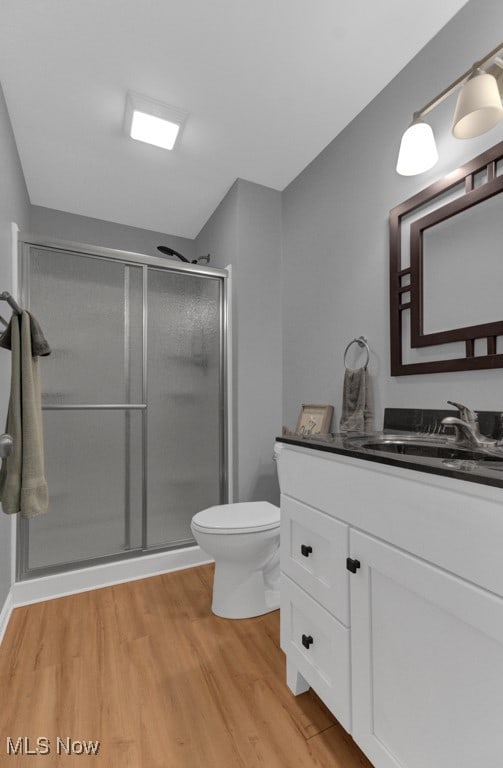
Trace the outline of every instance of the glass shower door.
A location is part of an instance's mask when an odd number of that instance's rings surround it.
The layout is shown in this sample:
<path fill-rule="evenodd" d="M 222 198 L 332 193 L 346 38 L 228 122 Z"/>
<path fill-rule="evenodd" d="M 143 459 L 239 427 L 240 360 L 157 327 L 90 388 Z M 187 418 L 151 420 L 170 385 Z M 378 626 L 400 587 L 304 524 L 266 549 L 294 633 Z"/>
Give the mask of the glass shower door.
<path fill-rule="evenodd" d="M 223 470 L 224 462 L 222 349 L 223 345 L 221 313 L 222 299 L 222 281 L 189 273 L 169 272 L 165 270 L 148 269 L 148 349 L 147 386 L 148 398 L 147 431 L 147 541 L 148 547 L 175 546 L 193 542 L 190 526 L 191 517 L 199 510 L 225 501 Z"/>
<path fill-rule="evenodd" d="M 222 276 L 151 265 L 149 258 L 132 260 L 106 252 L 101 254 L 31 243 L 25 245 L 23 268 L 24 301 L 39 321 L 52 349 L 52 355 L 40 359 L 46 472 L 50 502 L 48 514 L 19 522 L 18 577 L 27 578 L 154 550 L 176 548 L 195 543 L 190 530 L 191 517 L 201 509 L 227 501 L 225 409 L 225 290 Z"/>
<path fill-rule="evenodd" d="M 31 247 L 27 267 L 31 309 L 39 321 L 52 348 L 52 355 L 40 358 L 46 471 L 51 506 L 46 514 L 23 523 L 24 570 L 32 571 L 57 565 L 95 559 L 142 547 L 142 416 L 143 400 L 141 371 L 142 349 L 142 268 L 61 251 Z"/>

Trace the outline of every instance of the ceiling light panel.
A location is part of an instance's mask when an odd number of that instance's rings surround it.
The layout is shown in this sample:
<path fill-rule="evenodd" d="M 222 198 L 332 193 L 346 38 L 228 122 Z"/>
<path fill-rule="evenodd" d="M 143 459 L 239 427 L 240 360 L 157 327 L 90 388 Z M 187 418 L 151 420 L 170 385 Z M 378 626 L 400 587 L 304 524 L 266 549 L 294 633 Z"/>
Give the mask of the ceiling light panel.
<path fill-rule="evenodd" d="M 171 151 L 179 140 L 188 115 L 187 111 L 181 109 L 133 92 L 128 92 L 126 102 L 124 129 L 127 135 L 134 139 L 160 147 Z"/>

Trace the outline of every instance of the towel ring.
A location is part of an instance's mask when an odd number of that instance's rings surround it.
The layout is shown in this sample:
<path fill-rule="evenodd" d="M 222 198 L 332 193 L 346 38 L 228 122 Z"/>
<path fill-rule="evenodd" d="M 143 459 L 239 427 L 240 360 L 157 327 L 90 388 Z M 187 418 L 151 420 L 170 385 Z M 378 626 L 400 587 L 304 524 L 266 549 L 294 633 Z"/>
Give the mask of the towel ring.
<path fill-rule="evenodd" d="M 363 367 L 365 369 L 367 369 L 370 357 L 370 350 L 368 345 L 367 340 L 364 336 L 362 336 L 353 339 L 346 347 L 344 353 L 344 366 L 347 371 L 346 357 L 348 350 L 352 345 L 356 343 L 360 347 L 366 349 L 366 361 Z"/>

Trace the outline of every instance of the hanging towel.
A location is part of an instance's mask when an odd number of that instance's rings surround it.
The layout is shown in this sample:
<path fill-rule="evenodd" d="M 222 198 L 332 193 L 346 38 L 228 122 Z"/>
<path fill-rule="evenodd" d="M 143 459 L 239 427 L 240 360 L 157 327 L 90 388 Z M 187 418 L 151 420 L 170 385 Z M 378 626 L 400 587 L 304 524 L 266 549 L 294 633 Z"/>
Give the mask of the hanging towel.
<path fill-rule="evenodd" d="M 366 368 L 355 369 L 357 370 L 346 369 L 344 378 L 342 410 L 339 428 L 341 432 L 358 432 L 362 433 L 371 431 L 373 427 L 373 415 L 371 401 L 370 382 L 368 372 Z"/>
<path fill-rule="evenodd" d="M 0 472 L 0 497 L 4 513 L 9 514 L 21 513 L 25 517 L 29 518 L 48 511 L 48 491 L 44 473 L 44 465 L 41 402 L 38 362 L 37 358 L 32 356 L 30 318 L 27 312 L 23 311 L 21 316 L 15 315 L 10 323 L 11 331 L 12 365 L 10 398 L 6 429 L 12 436 L 14 443 L 14 449 L 11 456 L 3 460 Z"/>
<path fill-rule="evenodd" d="M 30 320 L 31 348 L 33 357 L 40 356 L 47 356 L 51 354 L 51 349 L 45 337 L 37 320 L 31 313 L 28 313 Z M 11 319 L 11 321 L 2 335 L 0 335 L 0 347 L 10 350 L 12 349 L 12 321 L 19 316 L 14 314 Z"/>

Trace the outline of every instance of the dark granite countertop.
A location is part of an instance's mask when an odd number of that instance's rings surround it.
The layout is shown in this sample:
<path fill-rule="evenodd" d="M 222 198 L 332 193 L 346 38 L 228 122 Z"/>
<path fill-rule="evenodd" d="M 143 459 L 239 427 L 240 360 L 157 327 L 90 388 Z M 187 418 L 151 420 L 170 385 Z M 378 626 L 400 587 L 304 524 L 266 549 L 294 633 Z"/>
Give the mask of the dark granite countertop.
<path fill-rule="evenodd" d="M 384 412 L 383 432 L 364 435 L 357 434 L 304 437 L 293 435 L 277 437 L 277 441 L 310 449 L 332 453 L 372 462 L 404 468 L 426 473 L 440 475 L 469 482 L 503 488 L 503 461 L 493 461 L 482 462 L 477 459 L 483 451 L 463 452 L 463 458 L 456 458 L 456 446 L 447 439 L 454 434 L 453 430 L 442 425 L 442 419 L 446 416 L 458 415 L 458 411 L 448 410 L 405 408 L 386 408 Z M 391 434 L 408 437 L 414 441 L 441 444 L 445 446 L 443 458 L 434 458 L 423 455 L 409 455 L 398 452 L 387 452 L 382 449 L 374 450 L 363 446 L 367 443 L 371 443 L 384 436 L 389 437 Z M 503 414 L 499 411 L 477 411 L 481 434 L 491 437 L 501 443 L 502 447 L 496 450 L 503 458 Z"/>
<path fill-rule="evenodd" d="M 475 483 L 503 488 L 503 461 L 491 463 L 488 466 L 470 458 L 464 459 L 434 458 L 426 456 L 402 455 L 363 447 L 361 443 L 372 442 L 372 438 L 384 433 L 375 433 L 364 436 L 355 434 L 348 435 L 336 434 L 329 438 L 324 436 L 319 439 L 315 437 L 304 438 L 299 436 L 277 436 L 276 441 L 313 450 L 342 455 L 367 461 L 409 469 L 430 474 L 440 475 L 465 481 Z M 424 439 L 424 435 L 419 436 Z"/>

